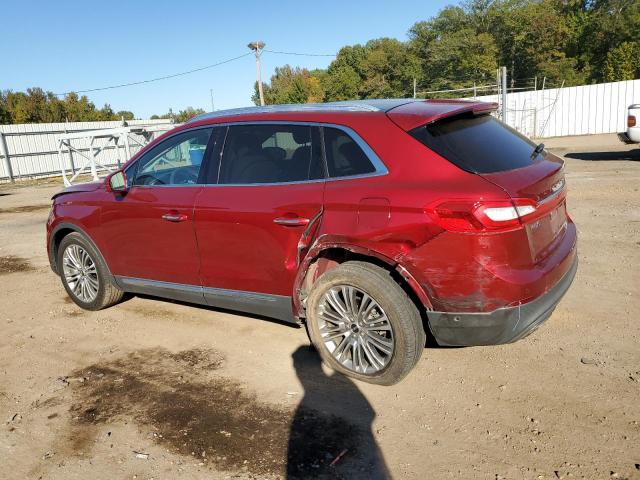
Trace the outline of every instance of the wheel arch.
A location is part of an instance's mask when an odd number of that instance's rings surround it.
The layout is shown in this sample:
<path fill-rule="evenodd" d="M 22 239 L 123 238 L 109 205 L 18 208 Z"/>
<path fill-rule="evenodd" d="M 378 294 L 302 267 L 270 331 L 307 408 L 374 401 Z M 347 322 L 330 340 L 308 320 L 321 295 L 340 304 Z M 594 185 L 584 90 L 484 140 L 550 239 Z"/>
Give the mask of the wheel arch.
<path fill-rule="evenodd" d="M 387 270 L 391 276 L 409 296 L 423 316 L 425 311 L 433 309 L 431 300 L 424 290 L 407 269 L 394 260 L 376 251 L 356 245 L 337 243 L 313 247 L 306 256 L 298 272 L 294 286 L 293 303 L 294 315 L 300 318 L 305 318 L 305 303 L 308 293 L 317 279 L 325 272 L 347 261 L 355 260 L 368 262 Z"/>
<path fill-rule="evenodd" d="M 65 237 L 72 233 L 77 233 L 81 235 L 85 241 L 91 244 L 101 258 L 108 271 L 109 275 L 113 278 L 107 262 L 100 249 L 85 230 L 76 224 L 67 222 L 63 222 L 55 226 L 51 233 L 49 243 L 49 259 L 52 270 L 59 275 L 57 263 L 59 245 Z"/>

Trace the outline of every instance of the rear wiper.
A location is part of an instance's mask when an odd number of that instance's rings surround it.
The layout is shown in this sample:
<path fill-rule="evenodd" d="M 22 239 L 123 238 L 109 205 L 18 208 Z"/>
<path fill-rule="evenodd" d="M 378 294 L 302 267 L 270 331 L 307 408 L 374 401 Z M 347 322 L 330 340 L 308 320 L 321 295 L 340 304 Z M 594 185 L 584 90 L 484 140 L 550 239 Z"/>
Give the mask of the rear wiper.
<path fill-rule="evenodd" d="M 531 155 L 531 157 L 532 159 L 536 157 L 543 151 L 545 147 L 544 143 L 541 143 L 536 146 Z"/>

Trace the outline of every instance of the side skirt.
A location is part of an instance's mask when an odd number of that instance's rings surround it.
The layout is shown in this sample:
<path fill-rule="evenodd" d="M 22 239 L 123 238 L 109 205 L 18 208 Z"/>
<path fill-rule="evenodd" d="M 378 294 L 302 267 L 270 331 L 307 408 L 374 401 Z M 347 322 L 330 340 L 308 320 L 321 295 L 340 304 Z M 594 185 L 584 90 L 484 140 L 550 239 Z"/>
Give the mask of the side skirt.
<path fill-rule="evenodd" d="M 251 292 L 204 287 L 120 276 L 114 276 L 119 287 L 128 292 L 154 296 L 203 305 L 261 315 L 291 323 L 298 323 L 293 315 L 292 304 L 292 298 L 288 296 L 274 295 Z"/>

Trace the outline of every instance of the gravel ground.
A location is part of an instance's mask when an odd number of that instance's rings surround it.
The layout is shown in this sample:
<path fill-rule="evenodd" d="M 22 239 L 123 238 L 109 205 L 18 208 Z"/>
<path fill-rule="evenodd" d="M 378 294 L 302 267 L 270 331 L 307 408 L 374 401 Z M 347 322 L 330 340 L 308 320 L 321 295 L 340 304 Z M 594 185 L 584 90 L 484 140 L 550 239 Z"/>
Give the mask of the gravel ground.
<path fill-rule="evenodd" d="M 327 370 L 309 348 L 304 330 L 260 319 L 138 296 L 105 311 L 85 313 L 68 300 L 60 282 L 47 265 L 44 226 L 50 196 L 58 186 L 0 186 L 0 479 L 161 478 L 386 478 L 411 479 L 482 478 L 498 479 L 617 478 L 640 479 L 640 151 L 619 147 L 559 152 L 567 157 L 568 209 L 578 226 L 580 266 L 574 285 L 548 322 L 529 337 L 512 345 L 470 348 L 428 348 L 412 373 L 396 387 L 379 387 L 351 381 Z"/>

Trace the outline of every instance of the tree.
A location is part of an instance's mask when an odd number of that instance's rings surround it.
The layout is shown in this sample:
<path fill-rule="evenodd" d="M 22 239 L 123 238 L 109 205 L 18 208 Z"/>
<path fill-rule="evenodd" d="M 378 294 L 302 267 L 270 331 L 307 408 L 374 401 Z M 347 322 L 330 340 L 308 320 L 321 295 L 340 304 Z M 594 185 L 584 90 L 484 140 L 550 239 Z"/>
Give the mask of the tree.
<path fill-rule="evenodd" d="M 0 123 L 55 123 L 69 121 L 107 121 L 120 120 L 123 115 L 127 119 L 134 119 L 134 113 L 127 111 L 122 111 L 115 113 L 108 103 L 103 108 L 99 109 L 85 96 L 79 96 L 75 93 L 70 93 L 61 99 L 51 92 L 46 92 L 39 87 L 28 88 L 25 92 L 15 92 L 8 90 L 0 92 Z"/>
<path fill-rule="evenodd" d="M 584 56 L 590 65 L 592 73 L 591 80 L 596 81 L 601 81 L 605 80 L 606 62 L 612 67 L 612 62 L 616 62 L 615 57 L 620 55 L 623 51 L 611 52 L 621 47 L 626 42 L 640 42 L 640 3 L 636 0 L 593 0 L 586 9 L 590 19 L 584 30 L 581 40 L 584 46 Z"/>
<path fill-rule="evenodd" d="M 610 50 L 607 55 L 604 65 L 603 80 L 608 82 L 636 79 L 640 73 L 640 42 L 623 42 L 622 44 Z"/>
<path fill-rule="evenodd" d="M 640 42 L 640 0 L 465 0 L 458 5 L 446 7 L 432 18 L 417 22 L 409 29 L 409 42 L 385 38 L 343 47 L 325 71 L 314 71 L 312 77 L 317 79 L 326 101 L 411 95 L 412 79 L 416 78 L 423 90 L 454 89 L 482 82 L 493 84 L 497 67 L 506 65 L 513 87 L 532 87 L 534 77 L 546 77 L 547 84 L 560 85 L 563 81 L 567 86 L 621 79 L 637 78 L 640 74 L 638 46 Z M 271 89 L 271 102 L 305 101 L 304 89 L 295 74 L 276 69 L 275 81 L 264 85 L 267 90 Z"/>
<path fill-rule="evenodd" d="M 361 79 L 360 98 L 408 97 L 412 95 L 413 85 L 413 79 L 421 75 L 419 61 L 406 44 L 395 39 L 382 38 L 367 42 L 365 46 L 365 55 L 362 61 L 361 68 L 363 78 Z"/>
<path fill-rule="evenodd" d="M 115 116 L 119 119 L 128 120 L 133 120 L 135 117 L 133 113 L 134 112 L 123 110 L 116 112 Z"/>
<path fill-rule="evenodd" d="M 94 121 L 93 115 L 95 111 L 95 105 L 89 101 L 86 96 L 79 97 L 77 93 L 72 92 L 64 97 L 64 106 L 66 115 L 66 119 L 70 122 L 89 121 Z"/>
<path fill-rule="evenodd" d="M 263 83 L 263 91 L 266 104 L 280 104 L 321 102 L 324 97 L 324 91 L 322 87 L 320 79 L 308 70 L 298 67 L 294 68 L 289 65 L 285 65 L 282 67 L 277 67 L 274 74 L 270 79 L 270 83 Z M 256 106 L 260 104 L 257 81 L 254 86 L 254 92 L 252 99 Z"/>
<path fill-rule="evenodd" d="M 355 99 L 389 97 L 404 97 L 412 95 L 413 79 L 421 75 L 420 63 L 417 57 L 407 44 L 395 39 L 381 38 L 369 41 L 364 46 L 359 44 L 342 48 L 334 60 L 327 69 L 324 75 L 316 74 L 325 92 L 324 101 L 334 101 Z"/>
<path fill-rule="evenodd" d="M 11 115 L 7 103 L 7 93 L 3 91 L 0 91 L 0 124 L 9 124 L 11 121 Z"/>
<path fill-rule="evenodd" d="M 335 101 L 356 99 L 359 98 L 359 91 L 361 82 L 361 78 L 353 67 L 345 64 L 333 68 L 329 70 L 324 81 L 324 87 L 326 94 L 325 101 Z"/>

